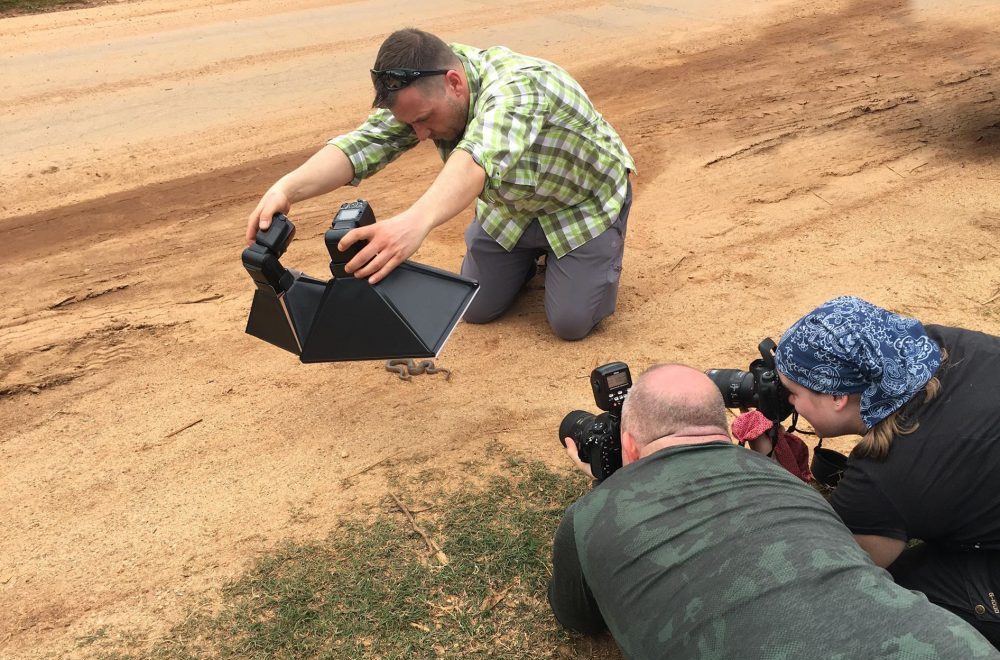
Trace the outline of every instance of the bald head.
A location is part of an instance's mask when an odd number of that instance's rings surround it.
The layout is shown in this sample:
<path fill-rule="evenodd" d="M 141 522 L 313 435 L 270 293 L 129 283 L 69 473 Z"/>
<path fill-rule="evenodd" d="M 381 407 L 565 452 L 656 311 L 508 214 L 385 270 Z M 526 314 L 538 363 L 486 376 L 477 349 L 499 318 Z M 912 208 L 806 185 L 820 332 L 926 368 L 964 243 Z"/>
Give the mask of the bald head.
<path fill-rule="evenodd" d="M 687 366 L 676 364 L 662 364 L 654 366 L 642 373 L 627 395 L 622 411 L 621 429 L 632 436 L 639 447 L 666 436 L 692 434 L 703 435 L 714 430 L 718 434 L 728 436 L 728 425 L 722 396 L 715 384 L 702 372 Z"/>

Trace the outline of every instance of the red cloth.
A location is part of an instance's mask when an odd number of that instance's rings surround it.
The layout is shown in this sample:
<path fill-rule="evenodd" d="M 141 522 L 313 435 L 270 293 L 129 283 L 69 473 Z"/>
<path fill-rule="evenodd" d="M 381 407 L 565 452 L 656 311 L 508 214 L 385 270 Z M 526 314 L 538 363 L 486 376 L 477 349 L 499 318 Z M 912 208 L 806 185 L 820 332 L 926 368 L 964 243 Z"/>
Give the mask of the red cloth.
<path fill-rule="evenodd" d="M 771 429 L 773 425 L 772 421 L 757 409 L 740 414 L 732 423 L 732 433 L 734 437 L 741 445 L 762 435 Z"/>
<path fill-rule="evenodd" d="M 788 433 L 780 428 L 778 442 L 775 448 L 774 455 L 778 462 L 805 482 L 811 482 L 813 478 L 809 469 L 809 453 L 808 448 L 802 439 L 793 434 Z"/>
<path fill-rule="evenodd" d="M 779 425 L 778 438 L 773 450 L 773 456 L 776 461 L 792 473 L 804 481 L 809 482 L 813 480 L 809 467 L 809 455 L 808 448 L 800 438 L 785 431 Z M 741 445 L 753 440 L 769 431 L 774 424 L 758 410 L 753 410 L 742 414 L 733 421 L 732 428 L 733 435 Z"/>

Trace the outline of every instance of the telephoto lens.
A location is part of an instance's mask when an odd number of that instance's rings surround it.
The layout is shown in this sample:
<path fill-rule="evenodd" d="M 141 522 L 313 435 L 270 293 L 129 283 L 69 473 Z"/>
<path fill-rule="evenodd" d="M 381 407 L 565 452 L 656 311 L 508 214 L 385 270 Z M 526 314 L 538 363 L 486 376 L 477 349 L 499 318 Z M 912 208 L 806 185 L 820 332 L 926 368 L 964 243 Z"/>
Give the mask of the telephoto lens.
<path fill-rule="evenodd" d="M 725 406 L 729 408 L 748 408 L 757 405 L 757 397 L 755 375 L 751 372 L 735 369 L 711 369 L 705 372 L 722 394 Z"/>

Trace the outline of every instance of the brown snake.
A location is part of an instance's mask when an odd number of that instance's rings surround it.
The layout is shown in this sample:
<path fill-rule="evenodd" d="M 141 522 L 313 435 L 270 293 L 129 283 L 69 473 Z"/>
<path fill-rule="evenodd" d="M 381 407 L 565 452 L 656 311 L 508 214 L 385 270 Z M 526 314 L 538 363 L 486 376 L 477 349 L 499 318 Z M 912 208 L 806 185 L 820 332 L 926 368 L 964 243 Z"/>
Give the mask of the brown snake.
<path fill-rule="evenodd" d="M 417 363 L 411 358 L 406 359 L 391 359 L 386 361 L 385 366 L 385 370 L 398 374 L 399 378 L 403 380 L 410 381 L 414 375 L 426 374 L 445 373 L 445 380 L 450 380 L 451 373 L 449 369 L 435 367 L 433 360 L 422 360 Z"/>

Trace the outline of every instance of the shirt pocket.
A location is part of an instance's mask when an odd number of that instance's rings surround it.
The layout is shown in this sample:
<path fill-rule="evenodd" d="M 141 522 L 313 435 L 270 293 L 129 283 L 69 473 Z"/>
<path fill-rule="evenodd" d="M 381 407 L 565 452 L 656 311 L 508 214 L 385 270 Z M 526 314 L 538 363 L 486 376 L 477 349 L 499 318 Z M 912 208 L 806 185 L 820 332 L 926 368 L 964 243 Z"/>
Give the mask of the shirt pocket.
<path fill-rule="evenodd" d="M 498 202 L 517 207 L 536 196 L 538 184 L 538 165 L 531 160 L 522 158 L 518 163 L 504 174 L 494 185 L 494 193 Z"/>
<path fill-rule="evenodd" d="M 993 623 L 1000 623 L 1000 573 L 1000 554 L 993 550 L 974 549 L 963 553 L 966 589 L 970 600 L 970 608 L 978 620 Z"/>

